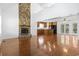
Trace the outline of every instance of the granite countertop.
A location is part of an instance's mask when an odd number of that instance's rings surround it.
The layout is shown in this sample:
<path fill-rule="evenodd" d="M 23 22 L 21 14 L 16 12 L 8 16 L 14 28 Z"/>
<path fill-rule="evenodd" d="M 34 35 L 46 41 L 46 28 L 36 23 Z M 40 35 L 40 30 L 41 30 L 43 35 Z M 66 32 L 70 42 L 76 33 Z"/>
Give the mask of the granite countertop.
<path fill-rule="evenodd" d="M 45 29 L 43 30 L 47 29 L 51 29 L 49 28 L 36 28 L 39 29 Z"/>

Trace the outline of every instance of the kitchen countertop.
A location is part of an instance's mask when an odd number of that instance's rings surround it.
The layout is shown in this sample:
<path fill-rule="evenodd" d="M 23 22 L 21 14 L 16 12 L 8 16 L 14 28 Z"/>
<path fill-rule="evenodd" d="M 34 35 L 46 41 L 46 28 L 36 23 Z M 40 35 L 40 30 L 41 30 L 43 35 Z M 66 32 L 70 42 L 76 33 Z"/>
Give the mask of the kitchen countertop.
<path fill-rule="evenodd" d="M 45 29 L 43 30 L 51 29 L 49 28 L 37 28 L 38 30 L 41 29 Z"/>

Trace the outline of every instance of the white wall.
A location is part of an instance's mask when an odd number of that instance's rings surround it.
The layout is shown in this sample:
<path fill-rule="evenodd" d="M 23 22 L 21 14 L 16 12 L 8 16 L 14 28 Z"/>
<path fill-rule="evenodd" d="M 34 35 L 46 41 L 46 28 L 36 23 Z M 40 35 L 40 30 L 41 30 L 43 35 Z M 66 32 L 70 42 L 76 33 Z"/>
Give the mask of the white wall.
<path fill-rule="evenodd" d="M 63 34 L 67 35 L 65 34 L 70 35 L 79 35 L 79 14 L 77 14 L 72 16 L 66 17 L 63 17 L 57 20 L 59 20 L 57 23 L 57 34 L 61 34 L 65 35 Z M 64 26 L 64 32 L 65 33 L 61 33 L 61 24 L 64 24 L 65 27 L 66 24 L 69 24 L 69 33 L 67 33 L 65 32 L 66 30 Z M 77 33 L 73 33 L 73 24 L 76 23 L 77 25 L 77 31 L 78 29 Z M 66 19 L 64 22 L 64 18 Z"/>
<path fill-rule="evenodd" d="M 10 7 L 4 8 L 3 7 L 2 14 L 2 35 L 9 35 L 18 36 L 19 32 L 19 27 L 18 23 L 19 25 L 18 21 L 19 23 L 18 14 L 18 4 L 12 3 L 14 4 L 9 4 Z"/>
<path fill-rule="evenodd" d="M 1 21 L 2 21 L 1 16 L 1 8 L 0 11 L 0 34 L 2 33 L 1 30 L 2 32 Z"/>
<path fill-rule="evenodd" d="M 31 23 L 35 21 L 36 22 L 36 21 L 41 21 L 41 20 L 49 19 L 49 18 L 54 18 L 54 17 L 63 17 L 63 16 L 67 16 L 73 14 L 79 13 L 79 4 L 78 3 L 56 3 L 56 4 L 48 8 L 44 9 L 36 14 L 32 14 Z M 31 28 L 32 31 L 31 32 L 32 35 L 36 35 L 37 29 L 36 25 L 33 24 Z M 33 27 L 35 27 L 33 28 Z M 35 28 L 35 29 L 34 28 Z M 33 31 L 33 32 L 32 32 Z M 34 32 L 35 31 L 35 32 Z"/>
<path fill-rule="evenodd" d="M 31 28 L 31 35 L 33 36 L 37 35 L 37 19 L 36 21 L 31 13 L 31 24 L 30 22 Z"/>

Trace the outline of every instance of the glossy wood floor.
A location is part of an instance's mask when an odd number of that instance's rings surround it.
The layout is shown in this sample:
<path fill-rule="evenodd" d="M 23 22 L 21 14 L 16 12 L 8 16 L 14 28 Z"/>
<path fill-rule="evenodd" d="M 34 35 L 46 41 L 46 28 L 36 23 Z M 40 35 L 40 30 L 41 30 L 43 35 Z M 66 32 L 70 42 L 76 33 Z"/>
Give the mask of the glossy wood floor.
<path fill-rule="evenodd" d="M 30 37 L 22 36 L 17 38 L 7 39 L 0 41 L 1 42 L 0 45 L 0 55 L 3 56 L 75 56 L 79 55 L 79 36 L 75 35 L 41 35 L 43 36 L 39 35 L 41 36 L 36 36 Z"/>

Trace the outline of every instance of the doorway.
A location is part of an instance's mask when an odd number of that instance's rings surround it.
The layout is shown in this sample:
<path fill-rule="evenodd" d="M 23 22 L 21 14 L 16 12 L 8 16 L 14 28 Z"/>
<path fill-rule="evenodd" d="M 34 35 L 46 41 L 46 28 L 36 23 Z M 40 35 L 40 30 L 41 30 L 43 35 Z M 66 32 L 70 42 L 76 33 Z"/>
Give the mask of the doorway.
<path fill-rule="evenodd" d="M 57 22 L 49 22 L 49 27 L 50 27 L 53 34 L 57 34 Z"/>

